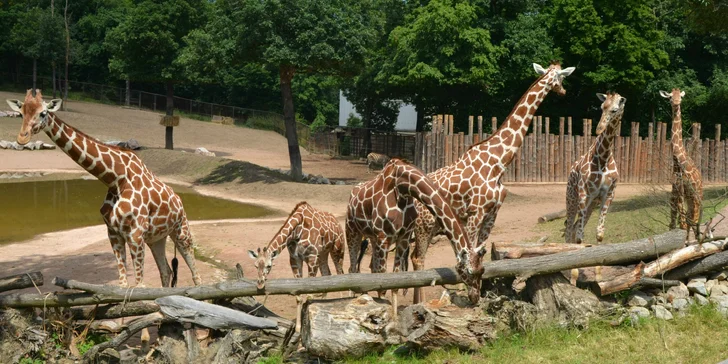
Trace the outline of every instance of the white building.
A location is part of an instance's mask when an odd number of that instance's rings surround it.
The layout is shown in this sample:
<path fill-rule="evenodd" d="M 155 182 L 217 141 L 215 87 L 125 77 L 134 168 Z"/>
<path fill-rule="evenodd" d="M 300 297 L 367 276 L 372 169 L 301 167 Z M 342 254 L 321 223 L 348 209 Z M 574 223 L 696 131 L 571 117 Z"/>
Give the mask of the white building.
<path fill-rule="evenodd" d="M 400 108 L 395 129 L 397 131 L 415 131 L 416 129 L 417 114 L 414 105 L 403 103 Z M 352 113 L 358 117 L 362 117 L 357 112 L 352 103 L 347 100 L 340 90 L 339 107 L 339 126 L 346 126 L 349 114 Z"/>

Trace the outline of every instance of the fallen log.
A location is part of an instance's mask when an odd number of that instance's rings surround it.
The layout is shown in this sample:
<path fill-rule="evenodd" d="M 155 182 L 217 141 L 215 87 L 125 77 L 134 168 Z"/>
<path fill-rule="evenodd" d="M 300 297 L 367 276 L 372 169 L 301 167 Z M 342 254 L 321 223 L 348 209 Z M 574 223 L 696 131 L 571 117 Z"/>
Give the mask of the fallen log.
<path fill-rule="evenodd" d="M 249 315 L 249 314 L 221 306 L 195 300 L 195 299 L 179 296 L 167 296 L 156 299 L 155 303 L 159 305 L 161 312 L 167 317 L 172 318 L 176 321 L 194 323 L 208 328 L 217 329 L 249 328 L 262 329 L 276 329 L 278 325 L 274 321 L 267 319 Z"/>
<path fill-rule="evenodd" d="M 492 245 L 491 258 L 493 260 L 516 259 L 555 254 L 563 252 L 583 249 L 587 245 L 558 243 L 539 243 L 517 242 L 497 242 Z"/>
<path fill-rule="evenodd" d="M 164 317 L 163 313 L 155 312 L 135 320 L 120 330 L 119 334 L 111 340 L 97 345 L 88 350 L 84 355 L 84 362 L 92 362 L 96 355 L 107 348 L 115 348 L 121 345 L 133 335 L 145 328 L 165 322 L 173 320 Z"/>
<path fill-rule="evenodd" d="M 35 271 L 35 272 L 19 274 L 0 278 L 0 292 L 8 291 L 11 290 L 28 288 L 36 286 L 42 286 L 44 282 L 42 273 L 39 271 Z"/>
<path fill-rule="evenodd" d="M 259 290 L 254 282 L 244 281 L 231 281 L 192 287 L 154 288 L 125 288 L 107 285 L 97 285 L 59 278 L 54 279 L 54 284 L 69 289 L 81 289 L 93 293 L 56 293 L 48 295 L 32 294 L 8 294 L 0 296 L 0 307 L 64 307 L 146 300 L 153 300 L 160 297 L 176 295 L 202 300 L 260 295 L 297 295 L 315 293 L 351 291 L 362 293 L 385 290 L 462 283 L 453 268 L 436 268 L 421 271 L 390 273 L 373 275 L 360 273 L 299 279 L 276 279 L 267 281 L 265 288 Z M 535 275 L 559 272 L 568 269 L 593 266 L 626 264 L 652 258 L 683 246 L 684 242 L 684 232 L 676 230 L 653 237 L 619 244 L 608 244 L 544 256 L 486 262 L 483 266 L 483 279 L 498 277 L 516 277 L 513 284 L 520 283 Z"/>
<path fill-rule="evenodd" d="M 71 318 L 77 320 L 96 320 L 113 319 L 134 316 L 142 316 L 159 311 L 159 307 L 154 301 L 138 301 L 119 304 L 111 304 L 100 306 L 93 306 L 70 308 Z"/>
<path fill-rule="evenodd" d="M 665 274 L 665 279 L 670 279 L 679 280 L 704 274 L 713 271 L 721 270 L 725 267 L 728 267 L 728 251 L 723 251 L 688 263 Z"/>
<path fill-rule="evenodd" d="M 567 213 L 566 209 L 563 209 L 563 210 L 556 212 L 546 214 L 538 218 L 538 223 L 543 223 L 547 222 L 561 218 L 565 218 Z"/>

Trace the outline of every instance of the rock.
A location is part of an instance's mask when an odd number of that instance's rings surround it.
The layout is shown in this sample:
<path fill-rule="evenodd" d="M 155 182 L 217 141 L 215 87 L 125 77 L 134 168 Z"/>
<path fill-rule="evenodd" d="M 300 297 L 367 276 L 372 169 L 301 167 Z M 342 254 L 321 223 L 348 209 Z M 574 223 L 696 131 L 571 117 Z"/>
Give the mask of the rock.
<path fill-rule="evenodd" d="M 331 184 L 329 179 L 324 177 L 322 177 L 319 181 L 320 184 Z"/>
<path fill-rule="evenodd" d="M 656 318 L 666 320 L 671 320 L 673 319 L 673 315 L 664 307 L 660 305 L 654 305 L 652 308 L 655 316 Z"/>
<path fill-rule="evenodd" d="M 643 307 L 647 307 L 651 305 L 654 301 L 654 296 L 649 295 L 643 292 L 638 290 L 633 292 L 630 296 L 627 301 L 627 305 L 633 307 L 638 306 Z"/>
<path fill-rule="evenodd" d="M 705 286 L 708 294 L 711 294 L 712 288 L 719 284 L 719 281 L 715 280 L 708 280 L 707 282 L 706 280 Z"/>
<path fill-rule="evenodd" d="M 132 138 L 133 139 L 129 139 L 126 143 L 126 148 L 133 150 L 139 149 L 140 147 L 138 141 Z"/>
<path fill-rule="evenodd" d="M 0 148 L 7 149 L 8 149 L 11 143 L 11 142 L 4 140 L 0 140 Z"/>
<path fill-rule="evenodd" d="M 94 363 L 112 364 L 116 364 L 121 362 L 121 356 L 119 352 L 115 349 L 111 348 L 107 348 L 96 356 Z"/>
<path fill-rule="evenodd" d="M 204 147 L 200 147 L 195 150 L 195 154 L 197 154 L 210 157 L 214 157 L 216 156 L 215 153 L 211 152 L 205 148 Z"/>
<path fill-rule="evenodd" d="M 715 273 L 711 278 L 719 281 L 725 281 L 728 277 L 728 270 L 723 270 L 723 271 Z"/>
<path fill-rule="evenodd" d="M 346 185 L 346 182 L 341 180 L 338 181 L 337 180 L 335 184 L 338 185 Z"/>
<path fill-rule="evenodd" d="M 629 309 L 629 313 L 630 319 L 634 322 L 639 321 L 640 318 L 646 318 L 650 316 L 650 312 L 647 308 L 638 306 L 634 306 L 636 307 L 630 307 Z"/>
<path fill-rule="evenodd" d="M 391 329 L 394 324 L 392 320 L 392 305 L 387 301 L 373 298 L 365 294 L 355 298 L 348 298 L 329 300 L 310 300 L 305 303 L 302 312 L 302 325 L 301 332 L 302 344 L 311 355 L 333 360 L 338 360 L 348 357 L 359 357 L 383 351 L 389 346 L 399 342 L 399 335 L 391 333 Z"/>
<path fill-rule="evenodd" d="M 685 298 L 689 297 L 689 292 L 688 287 L 684 284 L 682 283 L 678 286 L 670 287 L 667 292 L 667 297 L 668 301 L 671 301 L 677 298 Z"/>
<path fill-rule="evenodd" d="M 705 281 L 704 281 L 692 279 L 688 282 L 687 286 L 689 291 L 694 293 L 698 293 L 704 295 L 708 295 L 708 291 L 706 287 Z"/>
<path fill-rule="evenodd" d="M 703 282 L 703 283 L 707 282 L 707 277 L 703 276 L 697 276 L 690 279 L 691 282 Z"/>
<path fill-rule="evenodd" d="M 675 299 L 672 303 L 672 307 L 677 310 L 682 310 L 686 309 L 689 305 L 690 303 L 687 299 L 681 298 L 677 298 L 679 299 Z"/>
<path fill-rule="evenodd" d="M 695 294 L 694 297 L 695 303 L 703 306 L 708 304 L 709 302 L 707 298 L 706 297 L 699 294 Z"/>
<path fill-rule="evenodd" d="M 715 304 L 716 306 L 728 309 L 728 296 L 718 296 L 714 297 L 712 295 L 709 299 L 709 301 Z"/>
<path fill-rule="evenodd" d="M 710 290 L 710 295 L 711 297 L 718 296 L 728 296 L 728 286 L 720 284 L 713 286 L 711 292 Z"/>

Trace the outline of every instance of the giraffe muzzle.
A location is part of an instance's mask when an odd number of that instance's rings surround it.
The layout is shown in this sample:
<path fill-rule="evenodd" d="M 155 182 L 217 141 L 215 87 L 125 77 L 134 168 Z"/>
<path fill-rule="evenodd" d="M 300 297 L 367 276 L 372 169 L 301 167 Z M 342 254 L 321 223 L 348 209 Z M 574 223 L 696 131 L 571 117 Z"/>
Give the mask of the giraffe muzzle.
<path fill-rule="evenodd" d="M 31 134 L 30 130 L 24 130 L 26 131 L 21 130 L 16 139 L 17 143 L 20 145 L 24 145 L 28 143 L 31 139 Z"/>

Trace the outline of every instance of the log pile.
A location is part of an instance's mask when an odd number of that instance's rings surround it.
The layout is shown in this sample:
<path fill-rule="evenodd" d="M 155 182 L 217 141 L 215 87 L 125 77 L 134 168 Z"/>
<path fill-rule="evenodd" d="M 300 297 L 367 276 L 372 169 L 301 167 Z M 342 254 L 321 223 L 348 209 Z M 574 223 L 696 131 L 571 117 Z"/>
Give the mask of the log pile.
<path fill-rule="evenodd" d="M 622 313 L 621 320 L 650 316 L 668 319 L 692 304 L 705 304 L 712 301 L 728 315 L 728 258 L 728 239 L 723 238 L 685 246 L 683 231 L 673 231 L 647 238 L 618 244 L 591 246 L 556 244 L 543 241 L 527 243 L 494 243 L 491 260 L 483 265 L 484 297 L 473 307 L 459 290 L 445 288 L 442 298 L 400 309 L 396 318 L 389 301 L 371 298 L 368 292 L 400 288 L 431 286 L 456 287 L 461 282 L 454 270 L 447 268 L 385 274 L 353 274 L 297 279 L 271 279 L 263 290 L 241 276 L 234 280 L 196 287 L 126 289 L 116 286 L 94 284 L 56 277 L 51 282 L 65 291 L 49 293 L 5 293 L 0 296 L 0 331 L 11 332 L 8 342 L 23 336 L 31 345 L 21 353 L 48 350 L 49 333 L 30 322 L 64 322 L 68 345 L 64 355 L 81 358 L 73 343 L 83 339 L 77 333 L 101 332 L 111 335 L 111 339 L 88 350 L 82 358 L 88 361 L 142 360 L 148 359 L 166 362 L 253 362 L 276 351 L 287 357 L 298 355 L 334 360 L 380 352 L 393 345 L 400 345 L 403 350 L 425 351 L 445 346 L 474 351 L 485 342 L 512 332 L 531 329 L 538 325 L 551 324 L 585 327 L 591 317 L 609 311 Z M 298 295 L 339 291 L 355 293 L 356 298 L 310 300 L 303 306 L 301 334 L 296 333 L 293 322 L 274 314 L 251 297 L 261 295 Z M 0 279 L 0 291 L 43 286 L 42 274 L 36 272 Z M 141 348 L 121 349 L 122 345 L 142 329 L 158 327 L 155 340 L 143 339 Z M 25 317 L 26 324 L 17 324 L 18 317 Z M 0 334 L 0 349 L 5 340 Z"/>

